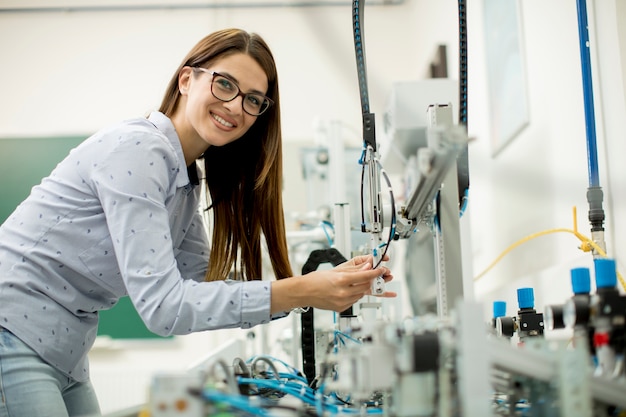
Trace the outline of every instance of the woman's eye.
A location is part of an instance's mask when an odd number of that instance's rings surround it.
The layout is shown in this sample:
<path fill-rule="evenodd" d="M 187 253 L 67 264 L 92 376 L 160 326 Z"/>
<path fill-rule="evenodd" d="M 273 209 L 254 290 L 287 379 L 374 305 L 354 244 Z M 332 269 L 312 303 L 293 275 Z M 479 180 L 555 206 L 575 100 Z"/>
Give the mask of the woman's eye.
<path fill-rule="evenodd" d="M 263 101 L 264 100 L 260 97 L 255 95 L 248 94 L 247 97 L 248 102 L 255 107 L 259 107 Z"/>
<path fill-rule="evenodd" d="M 221 89 L 225 90 L 232 91 L 236 88 L 232 82 L 225 78 L 220 78 L 216 80 L 217 84 Z"/>

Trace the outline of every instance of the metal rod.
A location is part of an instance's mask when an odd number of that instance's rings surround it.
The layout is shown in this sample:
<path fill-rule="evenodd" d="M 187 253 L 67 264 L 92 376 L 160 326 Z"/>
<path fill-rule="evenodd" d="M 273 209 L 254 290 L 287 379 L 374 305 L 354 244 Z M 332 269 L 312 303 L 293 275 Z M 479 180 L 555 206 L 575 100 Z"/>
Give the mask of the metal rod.
<path fill-rule="evenodd" d="M 173 10 L 232 9 L 250 9 L 273 8 L 298 8 L 331 7 L 337 6 L 346 7 L 350 6 L 350 1 L 297 1 L 251 2 L 229 2 L 226 1 L 218 3 L 177 3 L 173 2 L 168 4 L 129 4 L 84 6 L 80 5 L 76 6 L 48 6 L 26 7 L 0 7 L 0 13 L 56 13 L 99 12 L 144 11 Z M 406 0 L 380 0 L 378 1 L 369 1 L 367 5 L 380 6 L 391 6 L 404 4 Z"/>

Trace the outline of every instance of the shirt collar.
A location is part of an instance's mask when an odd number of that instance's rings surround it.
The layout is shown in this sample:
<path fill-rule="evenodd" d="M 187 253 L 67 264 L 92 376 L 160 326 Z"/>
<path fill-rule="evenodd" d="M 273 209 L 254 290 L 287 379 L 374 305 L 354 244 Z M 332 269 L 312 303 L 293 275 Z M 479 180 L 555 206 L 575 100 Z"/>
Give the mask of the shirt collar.
<path fill-rule="evenodd" d="M 148 119 L 159 131 L 165 135 L 174 149 L 179 162 L 177 177 L 177 187 L 184 187 L 190 185 L 198 185 L 199 183 L 197 167 L 195 160 L 188 168 L 186 165 L 181 143 L 174 126 L 170 119 L 163 113 L 156 111 L 150 113 Z"/>

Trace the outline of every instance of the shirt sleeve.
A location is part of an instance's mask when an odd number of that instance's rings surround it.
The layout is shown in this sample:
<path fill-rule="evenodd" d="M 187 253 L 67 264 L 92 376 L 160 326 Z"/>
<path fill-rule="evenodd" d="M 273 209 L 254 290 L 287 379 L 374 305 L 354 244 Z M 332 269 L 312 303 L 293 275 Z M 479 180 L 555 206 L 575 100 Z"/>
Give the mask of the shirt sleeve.
<path fill-rule="evenodd" d="M 183 278 L 177 262 L 190 262 L 197 267 L 200 261 L 194 248 L 203 244 L 200 231 L 192 232 L 183 243 L 177 260 L 174 253 L 169 217 L 176 214 L 184 200 L 173 205 L 168 200 L 175 194 L 177 173 L 180 165 L 172 148 L 166 140 L 153 133 L 142 132 L 125 136 L 117 145 L 96 164 L 90 172 L 92 184 L 101 201 L 120 270 L 129 296 L 146 325 L 153 332 L 160 335 L 184 334 L 203 330 L 238 327 L 247 328 L 270 320 L 271 287 L 269 282 L 261 281 L 227 283 L 223 281 L 209 282 L 199 282 Z"/>
<path fill-rule="evenodd" d="M 208 251 L 209 245 L 206 231 L 203 219 L 199 212 L 195 212 L 191 224 L 185 235 L 183 242 L 179 246 L 179 251 L 176 255 L 176 259 L 183 276 L 187 279 L 192 279 L 198 282 L 204 281 L 208 264 Z"/>

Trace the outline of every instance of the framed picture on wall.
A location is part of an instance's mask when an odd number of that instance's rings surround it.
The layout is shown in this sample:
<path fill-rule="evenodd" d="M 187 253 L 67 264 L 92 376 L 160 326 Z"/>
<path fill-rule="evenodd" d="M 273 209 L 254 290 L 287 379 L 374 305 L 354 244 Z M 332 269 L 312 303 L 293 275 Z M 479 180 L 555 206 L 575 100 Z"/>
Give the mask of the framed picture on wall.
<path fill-rule="evenodd" d="M 484 19 L 489 101 L 489 112 L 492 152 L 494 157 L 525 129 L 529 122 L 526 70 L 525 58 L 522 39 L 523 37 L 520 4 L 519 0 L 484 0 Z"/>

